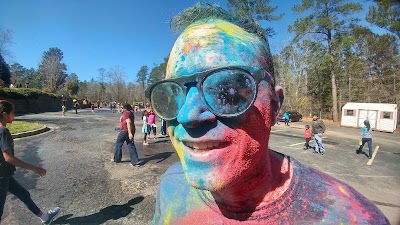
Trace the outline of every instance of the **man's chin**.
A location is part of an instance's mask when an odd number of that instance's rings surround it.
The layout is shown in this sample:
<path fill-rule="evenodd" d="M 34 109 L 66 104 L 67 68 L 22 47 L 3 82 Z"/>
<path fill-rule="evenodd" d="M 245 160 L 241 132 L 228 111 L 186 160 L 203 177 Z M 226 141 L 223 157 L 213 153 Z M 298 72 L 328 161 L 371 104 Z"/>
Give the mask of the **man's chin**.
<path fill-rule="evenodd" d="M 219 179 L 202 178 L 194 177 L 189 176 L 191 175 L 186 175 L 186 179 L 191 186 L 197 189 L 210 191 L 211 192 L 218 192 L 222 190 L 226 187 L 226 184 L 221 182 L 221 180 Z"/>

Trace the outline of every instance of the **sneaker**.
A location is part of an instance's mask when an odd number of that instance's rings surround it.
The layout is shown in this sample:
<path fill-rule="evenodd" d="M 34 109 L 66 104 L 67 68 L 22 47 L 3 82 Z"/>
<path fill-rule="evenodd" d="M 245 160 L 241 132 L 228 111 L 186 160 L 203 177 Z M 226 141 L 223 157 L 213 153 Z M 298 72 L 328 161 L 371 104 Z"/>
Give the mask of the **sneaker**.
<path fill-rule="evenodd" d="M 53 210 L 49 210 L 47 214 L 48 214 L 49 218 L 48 217 L 47 221 L 43 221 L 42 224 L 49 225 L 50 225 L 56 216 L 60 211 L 61 209 L 58 207 L 54 208 Z"/>
<path fill-rule="evenodd" d="M 143 145 L 149 145 L 149 143 L 147 142 L 143 142 Z"/>
<path fill-rule="evenodd" d="M 141 167 L 142 165 L 138 162 L 134 164 L 132 163 L 133 166 L 137 167 Z"/>
<path fill-rule="evenodd" d="M 360 154 L 362 152 L 360 150 L 356 150 L 356 154 Z"/>

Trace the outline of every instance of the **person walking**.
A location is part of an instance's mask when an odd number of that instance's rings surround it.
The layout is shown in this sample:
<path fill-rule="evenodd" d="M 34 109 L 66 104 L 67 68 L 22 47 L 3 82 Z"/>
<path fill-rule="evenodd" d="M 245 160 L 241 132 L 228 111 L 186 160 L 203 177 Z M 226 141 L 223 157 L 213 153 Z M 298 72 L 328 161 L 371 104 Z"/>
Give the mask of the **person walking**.
<path fill-rule="evenodd" d="M 9 192 L 15 196 L 23 202 L 27 208 L 41 220 L 43 224 L 50 225 L 60 210 L 59 206 L 45 213 L 41 210 L 32 199 L 29 192 L 22 186 L 19 183 L 13 176 L 14 172 L 16 171 L 16 167 L 18 167 L 33 171 L 40 176 L 46 175 L 46 169 L 32 165 L 21 160 L 14 156 L 14 142 L 10 132 L 7 128 L 7 123 L 13 123 L 15 108 L 13 104 L 7 101 L 0 100 L 0 149 L 2 154 L 0 156 L 0 223 L 3 212 L 7 194 Z"/>
<path fill-rule="evenodd" d="M 305 125 L 304 137 L 306 141 L 304 145 L 303 150 L 306 150 L 310 148 L 309 141 L 310 141 L 312 136 L 312 131 L 311 133 L 310 127 L 309 125 Z"/>
<path fill-rule="evenodd" d="M 363 147 L 365 143 L 368 143 L 369 153 L 368 158 L 371 159 L 372 155 L 372 141 L 371 126 L 368 120 L 364 120 L 364 127 L 361 128 L 361 144 L 356 152 L 358 154 L 360 154 L 362 151 Z"/>
<path fill-rule="evenodd" d="M 123 107 L 123 112 L 121 117 L 120 118 L 120 131 L 118 135 L 115 143 L 114 154 L 114 162 L 116 163 L 120 163 L 122 158 L 122 146 L 124 142 L 126 142 L 130 156 L 130 160 L 132 165 L 135 166 L 140 167 L 139 161 L 135 145 L 134 144 L 135 125 L 134 124 L 134 114 L 131 112 L 132 108 L 130 104 L 125 104 Z"/>
<path fill-rule="evenodd" d="M 150 129 L 148 131 L 148 135 L 150 139 L 150 135 L 151 131 L 153 131 L 153 135 L 155 139 L 157 139 L 156 132 L 157 125 L 156 124 L 156 116 L 153 110 L 151 108 L 149 112 L 147 117 L 148 125 L 150 125 Z"/>
<path fill-rule="evenodd" d="M 166 121 L 163 119 L 161 119 L 161 124 L 160 135 L 164 135 L 164 137 L 167 133 L 166 132 Z"/>
<path fill-rule="evenodd" d="M 65 116 L 67 104 L 67 101 L 65 97 L 63 95 L 62 98 L 62 116 Z"/>
<path fill-rule="evenodd" d="M 79 114 L 78 113 L 79 102 L 77 100 L 74 104 L 75 114 Z"/>
<path fill-rule="evenodd" d="M 285 125 L 288 126 L 289 126 L 289 118 L 290 120 L 289 113 L 288 112 L 284 112 L 284 115 L 283 115 L 285 119 Z"/>
<path fill-rule="evenodd" d="M 279 119 L 281 114 L 279 113 L 277 113 L 275 120 L 276 118 L 276 125 L 279 125 Z"/>
<path fill-rule="evenodd" d="M 314 139 L 315 143 L 315 147 L 314 149 L 315 153 L 319 153 L 323 155 L 325 153 L 325 149 L 322 142 L 322 136 L 326 129 L 326 127 L 323 121 L 324 120 L 319 119 L 317 115 L 314 115 L 313 117 L 312 128 L 312 132 Z"/>
<path fill-rule="evenodd" d="M 147 139 L 148 132 L 149 128 L 148 121 L 148 117 L 147 119 L 148 114 L 147 110 L 144 110 L 142 116 L 143 125 L 142 128 L 142 133 L 144 133 L 144 140 L 143 145 L 149 145 Z"/>

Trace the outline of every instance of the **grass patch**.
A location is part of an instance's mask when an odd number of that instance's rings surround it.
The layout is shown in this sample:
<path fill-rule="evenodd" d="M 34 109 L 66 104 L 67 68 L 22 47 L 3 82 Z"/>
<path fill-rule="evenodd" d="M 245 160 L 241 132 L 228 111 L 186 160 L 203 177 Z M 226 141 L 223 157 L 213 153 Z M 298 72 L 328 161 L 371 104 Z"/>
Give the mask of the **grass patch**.
<path fill-rule="evenodd" d="M 34 122 L 18 121 L 13 121 L 12 123 L 8 124 L 7 123 L 7 127 L 10 131 L 12 135 L 13 134 L 30 131 L 36 130 L 43 127 L 43 124 Z"/>

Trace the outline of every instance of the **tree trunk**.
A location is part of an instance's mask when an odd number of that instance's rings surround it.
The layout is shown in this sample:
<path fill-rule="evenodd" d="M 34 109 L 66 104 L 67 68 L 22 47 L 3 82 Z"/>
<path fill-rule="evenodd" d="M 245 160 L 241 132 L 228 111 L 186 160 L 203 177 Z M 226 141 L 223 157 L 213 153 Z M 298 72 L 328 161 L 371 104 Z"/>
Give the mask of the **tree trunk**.
<path fill-rule="evenodd" d="M 330 31 L 329 33 L 328 31 L 328 43 L 329 61 L 329 65 L 331 73 L 331 77 L 332 93 L 332 116 L 333 122 L 337 122 L 338 120 L 338 112 L 337 95 L 336 76 L 334 70 L 334 66 L 332 50 L 331 35 Z"/>

